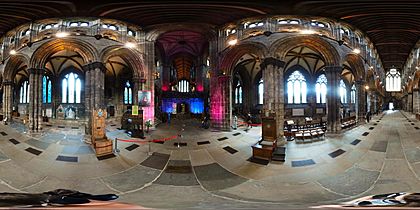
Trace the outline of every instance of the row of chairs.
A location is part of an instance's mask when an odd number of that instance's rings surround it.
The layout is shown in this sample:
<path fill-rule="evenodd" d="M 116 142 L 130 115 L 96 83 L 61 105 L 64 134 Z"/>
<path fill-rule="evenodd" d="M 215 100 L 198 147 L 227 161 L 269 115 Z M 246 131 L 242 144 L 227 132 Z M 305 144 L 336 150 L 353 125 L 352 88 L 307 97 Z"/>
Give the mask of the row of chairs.
<path fill-rule="evenodd" d="M 305 140 L 309 140 L 311 141 L 315 138 L 319 140 L 322 136 L 325 140 L 325 130 L 324 130 L 321 128 L 313 128 L 315 129 L 302 130 L 295 133 L 295 137 L 296 141 L 299 140 L 300 140 L 303 142 L 305 142 Z"/>
<path fill-rule="evenodd" d="M 357 122 L 355 117 L 352 117 L 346 120 L 342 120 L 344 121 L 341 123 L 341 128 L 344 129 L 351 127 L 355 125 L 356 125 Z"/>

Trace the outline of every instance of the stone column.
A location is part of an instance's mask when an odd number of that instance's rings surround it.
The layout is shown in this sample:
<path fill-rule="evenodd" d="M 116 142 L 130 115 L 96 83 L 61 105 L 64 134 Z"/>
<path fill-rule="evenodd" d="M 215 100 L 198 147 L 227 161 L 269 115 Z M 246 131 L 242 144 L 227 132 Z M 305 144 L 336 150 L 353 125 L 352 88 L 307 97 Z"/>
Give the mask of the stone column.
<path fill-rule="evenodd" d="M 276 122 L 277 130 L 277 140 L 284 135 L 283 127 L 284 125 L 284 84 L 283 73 L 285 62 L 271 57 L 267 57 L 261 62 L 262 76 L 264 83 L 263 108 L 263 117 L 271 117 L 275 118 Z"/>
<path fill-rule="evenodd" d="M 165 63 L 163 63 L 162 68 L 162 74 L 161 78 L 162 82 L 162 91 L 170 91 L 171 89 L 170 84 L 170 80 L 171 68 L 169 64 Z"/>
<path fill-rule="evenodd" d="M 44 69 L 37 69 L 31 68 L 33 69 L 29 69 L 29 83 L 30 87 L 29 96 L 29 130 L 34 132 L 43 130 L 42 129 L 42 78 L 44 73 Z"/>
<path fill-rule="evenodd" d="M 413 113 L 420 113 L 420 90 L 418 89 L 413 89 Z"/>
<path fill-rule="evenodd" d="M 231 88 L 232 84 L 231 77 L 223 75 L 217 77 L 217 85 L 215 85 L 216 88 L 212 94 L 211 107 L 211 116 L 212 126 L 214 129 L 226 131 L 230 131 L 231 127 L 231 112 L 232 108 L 231 101 Z"/>
<path fill-rule="evenodd" d="M 195 78 L 196 84 L 196 91 L 203 92 L 204 90 L 204 85 L 203 81 L 205 77 L 205 75 L 203 75 L 203 71 L 204 73 L 205 71 L 206 66 L 203 63 L 195 68 L 196 74 Z"/>
<path fill-rule="evenodd" d="M 90 94 L 91 83 L 90 78 L 91 80 L 90 74 L 91 72 L 87 65 L 84 69 L 85 71 L 85 82 L 84 80 L 85 86 L 84 90 L 85 98 L 85 114 L 88 116 L 90 116 L 91 112 L 91 105 Z"/>
<path fill-rule="evenodd" d="M 145 54 L 144 59 L 144 72 L 143 72 L 139 75 L 140 83 L 141 83 L 139 89 L 146 91 L 150 91 L 151 97 L 150 105 L 146 107 L 143 107 L 143 117 L 145 123 L 147 120 L 151 120 L 153 125 L 154 125 L 155 119 L 155 86 L 154 82 L 155 82 L 153 74 L 154 73 L 156 69 L 155 60 L 155 43 L 152 41 L 146 41 L 144 45 L 144 50 Z"/>
<path fill-rule="evenodd" d="M 341 130 L 340 115 L 339 111 L 340 107 L 339 85 L 342 68 L 341 66 L 327 66 L 326 68 L 325 66 L 325 71 L 327 79 L 327 105 L 326 103 L 327 111 L 327 131 L 333 133 L 339 133 Z"/>
<path fill-rule="evenodd" d="M 356 82 L 355 80 L 356 92 L 356 107 L 355 105 L 356 113 L 356 117 L 358 122 L 364 122 L 363 120 L 366 112 L 365 107 L 366 107 L 365 94 L 366 94 L 364 84 L 366 83 L 362 80 L 357 80 Z"/>
<path fill-rule="evenodd" d="M 91 124 L 92 126 L 91 116 L 92 110 L 100 108 L 105 109 L 104 89 L 105 87 L 105 71 L 106 69 L 103 63 L 99 62 L 93 62 L 88 64 L 83 67 L 85 71 L 85 106 L 86 111 L 85 114 L 88 120 L 88 122 L 85 131 L 86 134 L 91 134 Z"/>
<path fill-rule="evenodd" d="M 407 112 L 412 112 L 413 110 L 413 93 L 411 93 L 409 92 L 407 96 Z"/>
<path fill-rule="evenodd" d="M 7 118 L 7 121 L 12 121 L 13 102 L 13 99 L 14 85 L 13 81 L 4 81 L 3 84 L 3 110 L 4 118 Z"/>
<path fill-rule="evenodd" d="M 133 100 L 133 104 L 138 105 L 139 103 L 138 95 L 138 91 L 141 90 L 141 86 L 140 79 L 138 76 L 134 76 L 132 80 L 133 84 L 132 92 Z"/>

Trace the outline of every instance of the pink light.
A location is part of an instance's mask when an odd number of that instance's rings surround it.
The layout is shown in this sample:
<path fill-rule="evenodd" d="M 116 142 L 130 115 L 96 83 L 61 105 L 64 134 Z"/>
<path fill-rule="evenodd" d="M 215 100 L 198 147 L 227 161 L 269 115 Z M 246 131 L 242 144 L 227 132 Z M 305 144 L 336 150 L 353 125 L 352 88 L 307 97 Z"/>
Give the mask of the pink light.
<path fill-rule="evenodd" d="M 197 84 L 197 91 L 202 92 L 203 92 L 204 88 L 203 85 L 199 84 L 198 86 Z"/>
<path fill-rule="evenodd" d="M 222 99 L 221 101 L 222 96 L 220 88 L 218 88 L 213 95 L 211 99 L 211 112 L 210 114 L 212 122 L 220 125 L 223 121 L 223 114 L 224 108 L 222 104 Z"/>
<path fill-rule="evenodd" d="M 163 86 L 162 87 L 162 91 L 168 91 L 169 89 L 169 87 L 165 85 Z"/>

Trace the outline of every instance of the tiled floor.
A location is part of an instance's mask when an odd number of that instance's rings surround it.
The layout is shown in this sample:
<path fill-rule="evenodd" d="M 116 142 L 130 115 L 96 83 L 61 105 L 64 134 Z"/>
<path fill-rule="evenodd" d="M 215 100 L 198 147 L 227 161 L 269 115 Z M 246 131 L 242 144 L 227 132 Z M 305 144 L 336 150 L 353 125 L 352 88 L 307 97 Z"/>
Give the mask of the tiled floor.
<path fill-rule="evenodd" d="M 80 128 L 65 126 L 45 126 L 45 133 L 30 136 L 25 133 L 25 127 L 18 123 L 13 123 L 9 126 L 1 125 L 0 146 L 0 192 L 41 192 L 59 188 L 68 188 L 91 193 L 115 193 L 120 195 L 120 201 L 132 203 L 151 208 L 211 208 L 305 209 L 311 206 L 338 203 L 364 195 L 403 191 L 420 192 L 420 141 L 418 128 L 420 123 L 409 114 L 396 111 L 386 113 L 379 122 L 380 116 L 375 116 L 371 122 L 354 128 L 345 130 L 342 134 L 328 135 L 325 139 L 308 143 L 286 142 L 286 162 L 273 161 L 268 164 L 257 161 L 248 161 L 252 155 L 251 146 L 259 140 L 261 133 L 261 127 L 253 127 L 246 133 L 243 128 L 230 132 L 216 132 L 209 129 L 198 128 L 197 123 L 188 121 L 178 122 L 173 121 L 171 125 L 164 124 L 147 134 L 147 138 L 137 143 L 118 141 L 119 153 L 104 159 L 98 159 L 91 148 L 85 142 Z M 109 138 L 130 139 L 119 127 L 118 122 L 109 122 L 107 134 Z M 153 140 L 162 144 L 146 143 Z"/>

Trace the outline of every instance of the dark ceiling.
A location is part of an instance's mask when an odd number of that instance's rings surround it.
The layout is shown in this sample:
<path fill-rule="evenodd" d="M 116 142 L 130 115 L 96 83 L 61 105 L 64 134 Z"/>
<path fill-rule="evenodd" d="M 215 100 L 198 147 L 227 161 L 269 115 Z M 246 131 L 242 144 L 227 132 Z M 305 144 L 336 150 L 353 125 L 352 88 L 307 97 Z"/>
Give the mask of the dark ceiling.
<path fill-rule="evenodd" d="M 114 0 L 22 0 L 8 1 L 0 0 L 0 35 L 21 24 L 34 20 L 53 17 L 88 16 L 108 17 L 126 21 L 142 26 L 148 26 L 158 24 L 182 22 L 205 23 L 219 25 L 243 18 L 268 14 L 301 15 L 309 15 L 329 17 L 343 20 L 365 32 L 375 45 L 381 57 L 385 69 L 392 67 L 402 68 L 411 50 L 419 38 L 420 30 L 420 0 L 397 1 L 383 0 L 351 0 L 347 1 L 335 0 L 314 0 L 310 1 L 300 0 L 254 1 L 247 2 L 214 0 L 198 1 L 194 0 L 186 1 L 149 1 L 135 0 L 130 1 Z"/>

